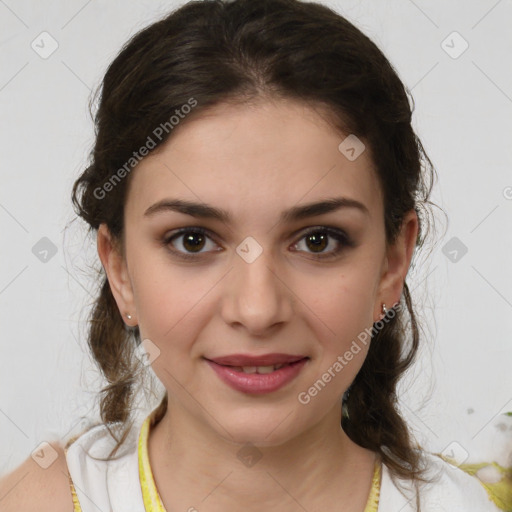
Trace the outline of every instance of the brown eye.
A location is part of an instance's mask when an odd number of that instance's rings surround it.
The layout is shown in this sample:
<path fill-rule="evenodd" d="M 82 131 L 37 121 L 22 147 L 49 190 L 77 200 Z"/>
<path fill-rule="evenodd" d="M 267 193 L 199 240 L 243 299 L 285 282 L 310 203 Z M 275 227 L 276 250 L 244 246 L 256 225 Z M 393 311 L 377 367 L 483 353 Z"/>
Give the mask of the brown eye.
<path fill-rule="evenodd" d="M 186 235 L 182 235 L 183 239 L 182 243 L 184 248 L 188 251 L 195 252 L 199 252 L 204 245 L 205 239 L 204 235 L 197 233 L 193 232 Z"/>
<path fill-rule="evenodd" d="M 305 236 L 306 245 L 315 252 L 322 252 L 328 245 L 328 240 L 329 236 L 324 233 L 320 231 L 315 231 Z"/>
<path fill-rule="evenodd" d="M 345 232 L 334 228 L 324 227 L 319 227 L 308 231 L 303 235 L 301 239 L 294 247 L 298 247 L 303 241 L 307 249 L 317 258 L 322 259 L 320 258 L 336 257 L 345 247 L 353 247 L 354 245 L 352 241 Z M 331 250 L 325 250 L 331 246 Z M 334 243 L 330 242 L 333 238 Z"/>
<path fill-rule="evenodd" d="M 191 258 L 209 251 L 203 251 L 204 248 L 208 246 L 208 241 L 212 241 L 211 246 L 213 249 L 216 245 L 204 229 L 200 228 L 184 228 L 165 237 L 162 244 L 167 247 L 172 253 L 184 258 Z"/>

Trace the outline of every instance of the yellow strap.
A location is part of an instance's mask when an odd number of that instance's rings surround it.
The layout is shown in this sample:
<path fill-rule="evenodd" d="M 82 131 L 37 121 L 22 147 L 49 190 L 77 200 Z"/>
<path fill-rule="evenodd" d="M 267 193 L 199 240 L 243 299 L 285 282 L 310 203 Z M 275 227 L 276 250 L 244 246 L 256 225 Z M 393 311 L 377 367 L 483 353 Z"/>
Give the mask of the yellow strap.
<path fill-rule="evenodd" d="M 73 502 L 74 512 L 82 512 L 82 510 L 73 484 L 70 477 L 70 483 L 72 495 Z"/>
<path fill-rule="evenodd" d="M 375 463 L 373 476 L 372 481 L 372 485 L 366 506 L 365 507 L 364 512 L 377 512 L 378 508 L 380 492 L 381 480 L 381 464 L 377 456 Z"/>
<path fill-rule="evenodd" d="M 148 438 L 149 430 L 154 417 L 152 412 L 144 421 L 140 432 L 138 446 L 139 474 L 142 490 L 142 494 L 145 510 L 147 512 L 166 512 L 155 484 L 152 471 L 150 466 L 148 452 Z"/>
<path fill-rule="evenodd" d="M 72 479 L 68 469 L 68 475 L 71 492 L 72 496 L 73 504 L 73 508 L 74 512 L 82 512 L 82 510 L 78 499 Z M 70 441 L 68 441 L 64 450 L 65 454 L 66 456 L 67 454 L 68 448 L 72 443 L 72 442 L 76 440 L 76 437 Z"/>

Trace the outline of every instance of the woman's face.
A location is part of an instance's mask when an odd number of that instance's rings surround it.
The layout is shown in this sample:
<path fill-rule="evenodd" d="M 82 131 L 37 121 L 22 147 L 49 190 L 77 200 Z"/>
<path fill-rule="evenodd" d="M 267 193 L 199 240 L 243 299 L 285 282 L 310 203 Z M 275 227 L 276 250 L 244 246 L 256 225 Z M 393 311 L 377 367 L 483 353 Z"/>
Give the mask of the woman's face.
<path fill-rule="evenodd" d="M 407 236 L 386 252 L 382 197 L 368 151 L 348 140 L 339 148 L 346 136 L 339 134 L 314 111 L 300 103 L 282 101 L 256 106 L 220 106 L 182 126 L 160 150 L 143 159 L 133 172 L 125 206 L 125 261 L 109 249 L 108 236 L 102 225 L 97 245 L 120 311 L 129 325 L 137 325 L 149 351 L 155 373 L 169 392 L 169 408 L 189 423 L 206 427 L 227 440 L 264 446 L 283 443 L 331 416 L 339 429 L 341 397 L 362 366 L 369 347 L 369 337 L 360 335 L 381 317 L 381 302 L 389 307 L 399 299 L 417 233 L 416 215 L 411 216 Z M 246 374 L 208 361 L 231 355 L 261 356 L 278 353 L 305 361 L 265 375 Z M 343 199 L 347 205 L 333 208 L 305 206 Z M 176 207 L 176 201 L 202 205 L 188 210 Z M 211 213 L 223 212 L 226 218 L 221 220 Z"/>

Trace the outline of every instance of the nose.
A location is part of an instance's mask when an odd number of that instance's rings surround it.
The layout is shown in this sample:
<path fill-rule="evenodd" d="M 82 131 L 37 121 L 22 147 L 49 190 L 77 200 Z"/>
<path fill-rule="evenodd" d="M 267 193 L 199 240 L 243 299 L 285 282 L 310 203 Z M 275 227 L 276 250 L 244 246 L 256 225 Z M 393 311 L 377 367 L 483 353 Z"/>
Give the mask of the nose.
<path fill-rule="evenodd" d="M 226 285 L 222 293 L 221 314 L 225 322 L 232 326 L 243 326 L 249 334 L 262 337 L 275 330 L 278 325 L 283 325 L 290 321 L 293 312 L 294 294 L 286 282 L 286 272 L 275 265 L 272 259 L 271 251 L 264 250 L 253 260 L 237 253 L 233 259 L 233 267 L 226 278 Z"/>

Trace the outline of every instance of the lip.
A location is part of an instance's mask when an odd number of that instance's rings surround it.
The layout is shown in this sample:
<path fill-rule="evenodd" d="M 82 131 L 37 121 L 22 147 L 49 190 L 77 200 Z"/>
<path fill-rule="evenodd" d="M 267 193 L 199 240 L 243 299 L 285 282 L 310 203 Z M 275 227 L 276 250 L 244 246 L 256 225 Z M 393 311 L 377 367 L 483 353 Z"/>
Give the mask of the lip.
<path fill-rule="evenodd" d="M 261 374 L 255 373 L 249 374 L 207 359 L 205 360 L 223 382 L 232 388 L 243 393 L 259 395 L 273 392 L 283 387 L 294 379 L 298 375 L 309 360 L 309 358 L 305 357 L 289 364 L 268 374 Z M 241 366 L 268 366 L 264 364 L 245 364 Z M 273 363 L 276 364 L 285 364 L 283 363 Z"/>
<path fill-rule="evenodd" d="M 296 362 L 307 357 L 303 355 L 295 355 L 280 353 L 270 353 L 258 356 L 254 356 L 245 354 L 235 354 L 213 358 L 211 359 L 206 358 L 207 360 L 219 364 L 217 365 L 232 366 L 268 366 L 282 364 L 288 364 Z"/>

